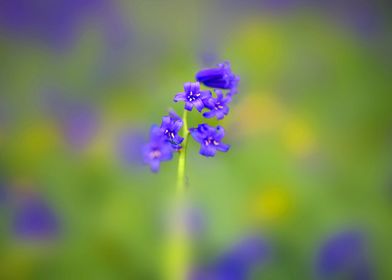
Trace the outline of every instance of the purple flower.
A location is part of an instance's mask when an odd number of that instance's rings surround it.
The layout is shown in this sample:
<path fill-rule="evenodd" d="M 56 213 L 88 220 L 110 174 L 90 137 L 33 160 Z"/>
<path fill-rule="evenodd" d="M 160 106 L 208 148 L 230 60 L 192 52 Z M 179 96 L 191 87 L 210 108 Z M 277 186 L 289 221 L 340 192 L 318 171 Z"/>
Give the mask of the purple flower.
<path fill-rule="evenodd" d="M 216 68 L 211 68 L 200 70 L 196 75 L 196 80 L 211 88 L 228 89 L 230 90 L 230 95 L 233 95 L 237 93 L 236 89 L 240 79 L 239 76 L 234 75 L 231 70 L 230 64 L 229 62 L 219 63 Z"/>
<path fill-rule="evenodd" d="M 210 111 L 203 113 L 203 116 L 207 118 L 211 118 L 215 116 L 218 120 L 224 119 L 222 118 L 229 113 L 229 107 L 226 105 L 231 102 L 231 96 L 227 95 L 228 96 L 224 96 L 222 91 L 220 90 L 215 90 L 215 92 L 217 96 L 217 98 L 210 98 L 207 103 L 206 101 L 206 107 L 211 110 Z"/>
<path fill-rule="evenodd" d="M 162 135 L 161 130 L 158 126 L 154 125 L 151 129 L 150 136 L 150 142 L 143 147 L 143 155 L 144 163 L 150 165 L 151 171 L 154 172 L 159 172 L 160 162 L 163 161 L 167 161 L 172 159 L 173 155 L 173 151 L 172 144 L 165 139 Z"/>
<path fill-rule="evenodd" d="M 15 234 L 19 237 L 26 239 L 46 239 L 54 237 L 58 234 L 59 226 L 58 219 L 53 210 L 46 202 L 46 201 L 38 197 L 25 197 L 17 204 L 14 215 L 13 220 L 13 230 Z"/>
<path fill-rule="evenodd" d="M 218 151 L 227 152 L 231 146 L 220 142 L 224 136 L 224 131 L 223 127 L 219 126 L 215 127 L 210 126 L 207 124 L 201 124 L 196 128 L 190 128 L 190 133 L 195 140 L 201 144 L 201 147 L 199 153 L 207 157 L 211 157 L 215 156 L 217 149 Z"/>
<path fill-rule="evenodd" d="M 164 116 L 162 119 L 162 123 L 161 124 L 160 129 L 163 135 L 172 145 L 172 146 L 175 150 L 179 150 L 181 147 L 180 145 L 184 139 L 184 138 L 180 137 L 178 133 L 181 128 L 183 124 L 183 122 L 179 116 L 173 111 L 171 110 L 168 116 Z"/>
<path fill-rule="evenodd" d="M 264 240 L 257 236 L 251 236 L 241 240 L 226 252 L 220 256 L 218 258 L 214 263 L 206 267 L 194 271 L 191 274 L 190 280 L 245 280 L 249 278 L 253 268 L 265 262 L 269 254 L 270 249 Z"/>
<path fill-rule="evenodd" d="M 179 93 L 174 97 L 174 101 L 176 102 L 181 101 L 185 101 L 185 109 L 189 111 L 191 111 L 193 107 L 197 107 L 196 108 L 200 113 L 205 106 L 205 102 L 211 97 L 211 92 L 207 90 L 200 90 L 200 84 L 197 82 L 194 83 L 188 82 L 184 84 L 184 92 Z"/>
<path fill-rule="evenodd" d="M 362 279 L 373 279 L 367 256 L 366 255 L 366 248 L 362 234 L 356 231 L 344 231 L 333 236 L 324 243 L 320 249 L 317 260 L 317 272 L 320 279 L 331 279 L 339 275 L 346 275 L 348 279 L 353 279 L 357 280 Z"/>
<path fill-rule="evenodd" d="M 57 123 L 65 141 L 73 148 L 78 151 L 82 150 L 90 144 L 99 131 L 100 125 L 100 114 L 97 108 L 92 104 L 84 100 L 70 99 L 72 98 L 67 97 L 65 93 L 54 90 L 51 90 L 43 93 L 42 100 L 44 109 Z"/>

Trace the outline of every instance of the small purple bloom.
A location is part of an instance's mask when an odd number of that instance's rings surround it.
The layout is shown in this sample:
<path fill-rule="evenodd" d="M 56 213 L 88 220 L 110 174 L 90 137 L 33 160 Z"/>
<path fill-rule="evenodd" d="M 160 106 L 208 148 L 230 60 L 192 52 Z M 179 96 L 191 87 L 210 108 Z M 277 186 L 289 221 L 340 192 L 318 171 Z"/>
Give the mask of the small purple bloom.
<path fill-rule="evenodd" d="M 210 126 L 207 124 L 201 124 L 196 128 L 190 128 L 190 133 L 195 140 L 201 144 L 201 147 L 199 153 L 204 156 L 211 157 L 215 156 L 217 149 L 218 151 L 227 152 L 231 146 L 221 142 L 224 136 L 224 131 L 223 127 L 219 126 L 215 127 Z"/>
<path fill-rule="evenodd" d="M 184 92 L 178 93 L 174 98 L 174 102 L 183 101 L 185 102 L 185 109 L 189 111 L 191 111 L 194 106 L 200 113 L 205 106 L 205 102 L 211 97 L 211 92 L 208 90 L 200 90 L 200 84 L 197 82 L 194 83 L 188 82 L 184 84 Z"/>
<path fill-rule="evenodd" d="M 357 280 L 362 279 L 373 279 L 366 252 L 366 248 L 362 233 L 355 231 L 344 231 L 333 236 L 324 243 L 320 249 L 317 260 L 317 272 L 320 279 L 331 279 L 339 275 L 345 275 L 349 279 L 353 279 Z"/>
<path fill-rule="evenodd" d="M 202 83 L 206 86 L 213 88 L 226 89 L 230 89 L 230 95 L 233 95 L 237 93 L 236 89 L 240 79 L 239 76 L 234 75 L 231 70 L 230 64 L 229 62 L 219 63 L 216 68 L 211 68 L 200 70 L 196 75 L 196 80 Z"/>
<path fill-rule="evenodd" d="M 229 114 L 229 107 L 226 105 L 231 102 L 231 96 L 228 95 L 224 96 L 222 91 L 220 90 L 215 90 L 215 92 L 217 96 L 217 98 L 210 98 L 207 103 L 206 101 L 206 106 L 210 111 L 203 113 L 204 118 L 211 118 L 215 117 L 219 120 L 223 119 L 225 115 Z"/>
<path fill-rule="evenodd" d="M 44 200 L 38 197 L 28 197 L 21 200 L 16 207 L 13 220 L 13 230 L 15 234 L 19 237 L 26 239 L 49 239 L 54 237 L 58 234 L 59 228 L 59 224 L 58 219 L 53 210 Z"/>
<path fill-rule="evenodd" d="M 184 139 L 184 138 L 180 137 L 179 134 L 178 134 L 183 124 L 183 122 L 179 116 L 173 111 L 171 110 L 168 116 L 163 116 L 162 121 L 160 128 L 162 133 L 166 138 L 172 145 L 172 146 L 175 150 L 179 150 L 181 147 L 180 145 Z"/>
<path fill-rule="evenodd" d="M 159 172 L 160 162 L 163 161 L 167 161 L 172 159 L 173 155 L 173 151 L 172 144 L 165 139 L 162 135 L 161 130 L 158 126 L 154 125 L 151 129 L 150 138 L 150 143 L 146 144 L 143 148 L 143 155 L 144 163 L 150 165 L 151 171 L 154 172 Z"/>

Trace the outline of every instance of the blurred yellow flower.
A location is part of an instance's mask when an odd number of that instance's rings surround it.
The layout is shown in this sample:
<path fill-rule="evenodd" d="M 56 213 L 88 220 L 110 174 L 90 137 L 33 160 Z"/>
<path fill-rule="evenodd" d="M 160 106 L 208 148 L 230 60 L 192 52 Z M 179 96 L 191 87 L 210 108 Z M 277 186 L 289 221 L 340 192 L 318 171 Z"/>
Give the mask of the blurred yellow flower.
<path fill-rule="evenodd" d="M 250 216 L 251 221 L 259 223 L 279 222 L 285 218 L 289 215 L 292 209 L 292 198 L 287 190 L 280 186 L 270 186 L 265 188 L 262 192 L 252 196 L 250 200 L 249 206 Z"/>

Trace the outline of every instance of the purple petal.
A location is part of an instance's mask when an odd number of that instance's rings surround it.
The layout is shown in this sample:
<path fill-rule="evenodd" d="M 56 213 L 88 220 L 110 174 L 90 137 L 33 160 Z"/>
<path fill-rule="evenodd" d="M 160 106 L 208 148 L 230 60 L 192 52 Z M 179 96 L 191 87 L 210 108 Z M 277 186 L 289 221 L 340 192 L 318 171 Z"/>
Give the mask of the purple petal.
<path fill-rule="evenodd" d="M 223 98 L 223 94 L 221 90 L 215 90 L 216 95 L 218 99 L 222 99 Z"/>
<path fill-rule="evenodd" d="M 203 104 L 202 100 L 198 99 L 194 101 L 193 100 L 193 104 L 200 113 L 204 107 L 204 102 Z"/>
<path fill-rule="evenodd" d="M 215 112 L 217 111 L 212 110 L 211 111 L 205 112 L 203 113 L 203 117 L 207 118 L 211 118 L 215 116 Z"/>
<path fill-rule="evenodd" d="M 159 170 L 160 165 L 160 161 L 156 159 L 155 160 L 151 160 L 149 164 L 150 164 L 151 171 L 155 173 L 157 173 Z"/>
<path fill-rule="evenodd" d="M 220 120 L 224 118 L 224 114 L 221 110 L 217 110 L 219 111 L 216 111 L 216 116 L 218 120 Z"/>
<path fill-rule="evenodd" d="M 226 104 L 231 102 L 232 100 L 231 96 L 227 95 L 225 96 L 227 97 L 222 98 L 222 103 Z"/>
<path fill-rule="evenodd" d="M 151 140 L 158 140 L 160 139 L 162 135 L 160 127 L 154 124 L 154 125 L 151 126 L 150 132 L 150 136 Z"/>
<path fill-rule="evenodd" d="M 194 82 L 196 83 L 191 83 L 191 88 L 190 88 L 193 93 L 198 93 L 200 90 L 200 86 L 199 82 Z"/>
<path fill-rule="evenodd" d="M 171 118 L 169 116 L 166 116 L 162 117 L 162 123 L 161 127 L 165 126 L 165 127 L 169 126 L 171 122 Z"/>
<path fill-rule="evenodd" d="M 188 82 L 184 83 L 184 91 L 187 93 L 191 91 L 192 82 L 191 84 L 191 82 Z"/>
<path fill-rule="evenodd" d="M 175 135 L 174 139 L 173 137 L 173 142 L 177 144 L 179 144 L 183 142 L 184 138 L 180 137 L 179 135 Z"/>
<path fill-rule="evenodd" d="M 216 149 L 223 152 L 227 152 L 230 148 L 230 145 L 222 143 L 220 143 L 220 144 L 216 146 Z"/>
<path fill-rule="evenodd" d="M 197 128 L 190 128 L 189 131 L 191 135 L 196 141 L 200 143 L 203 142 L 203 138 L 202 135 Z"/>
<path fill-rule="evenodd" d="M 210 145 L 202 145 L 200 150 L 199 153 L 204 156 L 208 157 L 212 157 L 215 156 L 216 152 L 216 148 L 214 146 Z"/>
<path fill-rule="evenodd" d="M 183 124 L 183 122 L 179 120 L 177 121 L 175 121 L 172 127 L 172 130 L 176 132 L 178 132 L 181 128 Z"/>
<path fill-rule="evenodd" d="M 185 107 L 184 108 L 189 111 L 192 111 L 193 105 L 192 103 L 187 101 L 186 103 L 185 101 Z"/>
<path fill-rule="evenodd" d="M 172 148 L 170 144 L 169 143 L 170 151 L 162 151 L 162 154 L 159 160 L 162 161 L 168 161 L 172 159 L 173 157 Z"/>
<path fill-rule="evenodd" d="M 172 109 L 171 110 L 170 108 L 169 113 L 170 118 L 176 121 L 178 120 L 182 121 L 182 120 L 176 112 Z"/>
<path fill-rule="evenodd" d="M 212 97 L 212 95 L 210 91 L 208 90 L 202 90 L 204 91 L 200 91 L 200 98 L 204 100 L 204 99 L 208 99 Z"/>
<path fill-rule="evenodd" d="M 217 126 L 216 129 L 215 133 L 215 137 L 218 141 L 222 139 L 224 136 L 224 128 L 221 126 Z"/>
<path fill-rule="evenodd" d="M 186 99 L 186 96 L 184 92 L 180 92 L 182 93 L 177 93 L 174 98 L 174 102 L 183 101 L 187 100 Z"/>
<path fill-rule="evenodd" d="M 223 74 L 223 73 L 222 69 L 218 68 L 210 68 L 208 69 L 204 69 L 199 71 L 196 75 L 196 80 L 200 82 L 204 82 L 206 80 L 220 78 Z"/>

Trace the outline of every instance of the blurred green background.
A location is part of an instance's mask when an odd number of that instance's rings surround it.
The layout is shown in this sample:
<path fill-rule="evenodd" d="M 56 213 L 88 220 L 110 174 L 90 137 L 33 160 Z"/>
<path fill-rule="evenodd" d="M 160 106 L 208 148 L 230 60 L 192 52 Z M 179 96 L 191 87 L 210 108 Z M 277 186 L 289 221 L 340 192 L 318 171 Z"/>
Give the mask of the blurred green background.
<path fill-rule="evenodd" d="M 269 243 L 272 253 L 262 268 L 253 273 L 252 279 L 314 279 L 315 259 L 321 245 L 331 234 L 353 228 L 365 234 L 368 258 L 376 279 L 392 279 L 390 252 L 392 248 L 392 151 L 391 16 L 388 1 L 235 1 L 161 1 L 59 0 L 53 1 L 1 0 L 0 7 L 0 279 L 160 279 L 163 218 L 168 199 L 175 189 L 177 158 L 162 164 L 159 174 L 152 174 L 147 167 L 133 162 L 132 147 L 148 137 L 148 129 L 173 107 L 181 115 L 182 104 L 173 104 L 172 98 L 202 67 L 211 67 L 225 59 L 231 62 L 233 71 L 241 77 L 240 92 L 231 106 L 231 112 L 222 123 L 226 130 L 226 143 L 233 145 L 229 153 L 221 153 L 212 159 L 199 156 L 197 143 L 191 141 L 187 161 L 187 174 L 190 196 L 203 221 L 194 240 L 194 265 L 212 261 L 239 239 L 255 232 Z M 18 231 L 15 220 L 27 200 L 43 200 L 54 220 L 54 230 L 33 236 Z M 202 120 L 195 111 L 190 116 L 190 125 L 195 126 Z"/>

